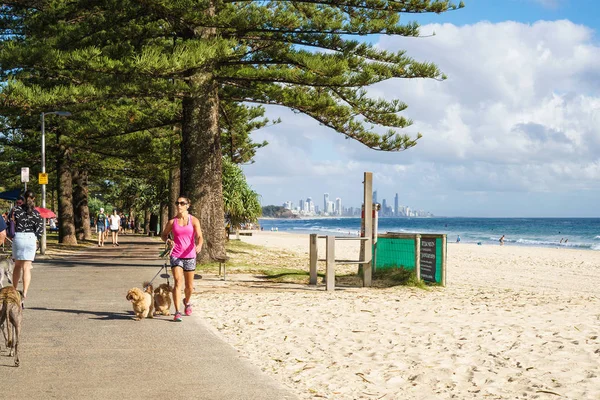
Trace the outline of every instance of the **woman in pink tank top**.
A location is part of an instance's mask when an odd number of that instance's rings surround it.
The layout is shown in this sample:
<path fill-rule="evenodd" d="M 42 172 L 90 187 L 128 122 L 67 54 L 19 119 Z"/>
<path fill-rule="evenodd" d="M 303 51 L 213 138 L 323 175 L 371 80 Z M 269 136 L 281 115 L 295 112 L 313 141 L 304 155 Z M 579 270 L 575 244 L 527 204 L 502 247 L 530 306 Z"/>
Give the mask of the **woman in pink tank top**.
<path fill-rule="evenodd" d="M 165 241 L 172 250 L 170 258 L 170 263 L 174 279 L 173 300 L 175 308 L 175 313 L 174 320 L 178 322 L 182 321 L 180 309 L 181 288 L 185 284 L 184 292 L 185 296 L 183 300 L 184 311 L 187 316 L 192 315 L 192 307 L 190 303 L 191 296 L 193 292 L 193 283 L 196 266 L 196 256 L 201 251 L 203 243 L 203 238 L 199 221 L 197 218 L 189 214 L 190 200 L 186 197 L 180 196 L 175 203 L 177 211 L 176 217 L 168 222 L 161 236 L 162 240 Z M 173 239 L 168 238 L 172 232 Z"/>

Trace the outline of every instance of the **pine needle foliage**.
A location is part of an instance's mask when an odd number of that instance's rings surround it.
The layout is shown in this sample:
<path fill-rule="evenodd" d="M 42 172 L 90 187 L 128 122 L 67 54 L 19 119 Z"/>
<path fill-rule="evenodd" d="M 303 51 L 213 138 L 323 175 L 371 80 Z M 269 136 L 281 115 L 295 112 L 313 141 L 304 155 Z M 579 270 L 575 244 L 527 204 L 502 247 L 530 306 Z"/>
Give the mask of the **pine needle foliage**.
<path fill-rule="evenodd" d="M 360 36 L 379 34 L 417 37 L 420 29 L 416 23 L 401 24 L 401 13 L 439 13 L 463 7 L 449 1 L 413 0 L 399 1 L 379 0 L 239 1 L 159 0 L 146 2 L 105 0 L 89 1 L 34 1 L 17 1 L 3 6 L 0 27 L 4 40 L 0 61 L 4 80 L 15 76 L 19 82 L 8 81 L 7 98 L 23 109 L 62 105 L 105 102 L 120 97 L 152 99 L 174 99 L 193 94 L 198 88 L 189 83 L 189 77 L 199 71 L 218 81 L 220 101 L 281 105 L 308 115 L 323 124 L 375 150 L 398 151 L 414 146 L 419 135 L 410 136 L 399 131 L 412 123 L 398 114 L 408 107 L 399 100 L 370 99 L 363 88 L 393 78 L 445 78 L 433 63 L 416 61 L 403 52 L 388 52 L 364 41 Z M 161 121 L 169 121 L 177 115 L 173 114 Z"/>
<path fill-rule="evenodd" d="M 261 145 L 250 142 L 248 132 L 268 123 L 249 106 L 278 105 L 309 116 L 319 123 L 374 150 L 401 151 L 414 146 L 422 134 L 404 132 L 413 122 L 400 114 L 408 107 L 400 99 L 374 99 L 368 96 L 368 87 L 387 80 L 425 78 L 442 80 L 446 77 L 432 62 L 415 60 L 404 52 L 382 50 L 368 41 L 369 35 L 419 36 L 419 24 L 404 21 L 401 15 L 417 13 L 441 13 L 462 8 L 463 4 L 445 0 L 20 0 L 0 5 L 0 115 L 13 115 L 16 125 L 29 121 L 42 111 L 61 109 L 72 112 L 73 117 L 61 124 L 63 146 L 85 149 L 79 159 L 122 157 L 113 166 L 127 170 L 137 148 L 152 149 L 151 141 L 170 127 L 179 126 L 181 134 L 181 189 L 192 199 L 192 211 L 200 216 L 210 258 L 224 253 L 222 173 L 222 144 L 233 132 L 239 140 L 228 152 L 231 160 L 248 162 Z M 225 116 L 233 116 L 232 122 L 224 123 Z M 24 129 L 33 129 L 31 124 L 23 123 Z M 204 249 L 200 259 L 207 259 Z"/>

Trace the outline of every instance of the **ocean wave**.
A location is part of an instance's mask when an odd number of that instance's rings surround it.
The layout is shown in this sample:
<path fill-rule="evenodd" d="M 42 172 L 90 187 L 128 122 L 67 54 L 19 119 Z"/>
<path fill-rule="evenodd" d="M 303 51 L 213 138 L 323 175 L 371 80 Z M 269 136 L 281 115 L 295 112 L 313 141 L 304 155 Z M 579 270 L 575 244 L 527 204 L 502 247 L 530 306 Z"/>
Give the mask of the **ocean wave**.
<path fill-rule="evenodd" d="M 564 242 L 562 243 L 554 241 L 541 240 L 529 239 L 524 239 L 520 238 L 516 240 L 515 239 L 514 243 L 520 244 L 528 246 L 556 246 L 567 247 L 582 248 L 591 249 L 593 244 L 586 243 Z"/>

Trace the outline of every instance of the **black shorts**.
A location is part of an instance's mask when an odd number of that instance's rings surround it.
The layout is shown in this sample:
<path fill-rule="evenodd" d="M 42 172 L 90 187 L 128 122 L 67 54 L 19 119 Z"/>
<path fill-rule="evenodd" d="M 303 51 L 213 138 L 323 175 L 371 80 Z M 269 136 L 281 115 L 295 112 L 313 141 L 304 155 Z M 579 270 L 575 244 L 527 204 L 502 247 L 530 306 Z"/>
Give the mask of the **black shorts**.
<path fill-rule="evenodd" d="M 111 229 L 111 232 L 117 232 L 120 230 L 118 229 Z"/>

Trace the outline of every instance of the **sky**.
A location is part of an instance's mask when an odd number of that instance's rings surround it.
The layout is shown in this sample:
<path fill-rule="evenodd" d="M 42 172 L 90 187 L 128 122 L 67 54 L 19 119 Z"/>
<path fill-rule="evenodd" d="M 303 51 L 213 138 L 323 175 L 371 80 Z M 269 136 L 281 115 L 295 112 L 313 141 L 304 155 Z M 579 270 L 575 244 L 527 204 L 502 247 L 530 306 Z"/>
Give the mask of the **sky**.
<path fill-rule="evenodd" d="M 407 16 L 406 21 L 417 20 L 421 25 L 421 38 L 379 36 L 372 39 L 380 49 L 403 51 L 416 60 L 434 62 L 448 77 L 446 81 L 394 79 L 367 88 L 371 97 L 401 100 L 409 105 L 402 115 L 413 120 L 413 125 L 401 131 L 410 135 L 423 134 L 417 145 L 405 151 L 389 153 L 371 150 L 305 116 L 280 107 L 267 108 L 267 117 L 281 117 L 282 123 L 256 131 L 253 135 L 255 141 L 267 140 L 269 145 L 258 151 L 253 164 L 243 167 L 249 184 L 261 197 L 262 205 L 280 205 L 289 200 L 297 206 L 300 199 L 311 197 L 317 205 L 323 205 L 323 193 L 329 193 L 330 199 L 341 198 L 344 206 L 361 206 L 363 193 L 362 183 L 364 171 L 373 172 L 373 185 L 380 201 L 385 198 L 390 205 L 398 192 L 400 204 L 441 216 L 488 217 L 600 217 L 600 17 L 600 2 L 595 0 L 464 0 L 466 8 L 437 15 Z"/>

